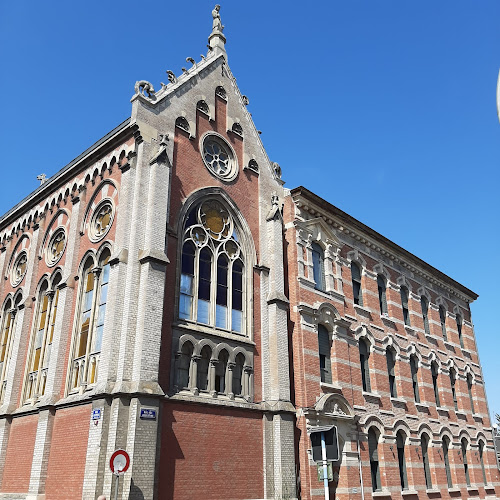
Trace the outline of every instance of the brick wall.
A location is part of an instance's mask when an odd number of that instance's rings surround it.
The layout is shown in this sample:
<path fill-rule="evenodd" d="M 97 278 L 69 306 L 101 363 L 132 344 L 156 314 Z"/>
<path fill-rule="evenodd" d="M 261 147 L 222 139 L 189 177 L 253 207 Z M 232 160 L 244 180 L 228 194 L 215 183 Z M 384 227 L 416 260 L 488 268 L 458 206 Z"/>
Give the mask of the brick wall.
<path fill-rule="evenodd" d="M 251 412 L 234 409 L 221 409 L 200 405 L 165 403 L 162 410 L 162 429 L 159 480 L 160 499 L 165 500 L 206 500 L 263 498 L 262 415 L 257 412 Z"/>

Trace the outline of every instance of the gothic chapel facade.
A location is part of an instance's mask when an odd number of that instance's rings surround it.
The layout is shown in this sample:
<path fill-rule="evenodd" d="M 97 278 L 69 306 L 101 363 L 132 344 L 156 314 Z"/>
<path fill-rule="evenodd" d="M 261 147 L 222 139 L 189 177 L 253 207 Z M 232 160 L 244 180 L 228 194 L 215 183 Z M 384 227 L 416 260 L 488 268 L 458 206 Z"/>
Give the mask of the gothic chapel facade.
<path fill-rule="evenodd" d="M 269 160 L 228 64 L 219 6 L 215 6 L 207 56 L 178 76 L 168 71 L 169 83 L 155 91 L 149 81 L 136 82 L 131 116 L 0 218 L 0 413 L 0 499 L 93 499 L 115 495 L 115 479 L 107 465 L 115 449 L 128 451 L 131 464 L 119 482 L 118 499 L 203 500 L 265 499 L 476 498 L 496 498 L 500 489 L 483 380 L 469 308 L 476 294 L 306 189 L 285 189 L 279 165 Z M 319 481 L 311 435 L 337 428 L 339 460 L 331 460 L 331 481 Z"/>

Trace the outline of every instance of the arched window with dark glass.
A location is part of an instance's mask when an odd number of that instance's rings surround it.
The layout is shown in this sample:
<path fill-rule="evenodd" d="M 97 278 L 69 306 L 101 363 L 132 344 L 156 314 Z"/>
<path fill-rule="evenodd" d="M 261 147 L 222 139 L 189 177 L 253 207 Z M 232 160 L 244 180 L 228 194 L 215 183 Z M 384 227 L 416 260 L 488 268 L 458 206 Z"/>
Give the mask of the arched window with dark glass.
<path fill-rule="evenodd" d="M 410 358 L 410 365 L 412 382 L 414 398 L 416 403 L 420 403 L 419 389 L 418 384 L 418 361 L 416 357 L 417 356 L 411 355 Z"/>
<path fill-rule="evenodd" d="M 190 321 L 240 334 L 245 334 L 245 258 L 236 222 L 222 203 L 214 199 L 210 199 L 198 203 L 191 208 L 186 217 L 183 229 L 182 257 L 179 293 L 179 319 Z"/>
<path fill-rule="evenodd" d="M 367 392 L 371 392 L 370 376 L 369 369 L 369 348 L 367 343 L 364 339 L 360 339 L 359 342 L 360 364 L 361 369 L 362 381 L 362 387 L 363 391 Z"/>
<path fill-rule="evenodd" d="M 409 311 L 409 302 L 408 304 L 409 297 L 409 293 L 407 288 L 403 286 L 400 288 L 400 292 L 403 314 L 404 324 L 408 326 L 411 326 Z"/>
<path fill-rule="evenodd" d="M 453 486 L 450 467 L 449 458 L 449 452 L 450 442 L 449 438 L 445 436 L 442 441 L 443 457 L 444 461 L 447 480 L 447 484 L 449 488 L 452 488 Z"/>
<path fill-rule="evenodd" d="M 462 317 L 458 314 L 457 313 L 456 318 L 457 330 L 459 338 L 461 348 L 464 348 L 464 345 L 462 333 Z"/>
<path fill-rule="evenodd" d="M 429 304 L 427 299 L 424 295 L 421 298 L 421 308 L 423 320 L 424 328 L 426 334 L 430 334 L 429 323 L 428 314 L 428 310 Z"/>
<path fill-rule="evenodd" d="M 406 466 L 405 453 L 405 444 L 406 438 L 402 431 L 398 431 L 396 435 L 396 441 L 398 460 L 399 471 L 401 488 L 404 490 L 408 490 L 408 482 Z"/>
<path fill-rule="evenodd" d="M 320 370 L 321 382 L 330 383 L 332 382 L 331 364 L 330 357 L 330 336 L 328 331 L 325 326 L 320 324 L 318 327 L 319 360 L 320 364 Z"/>
<path fill-rule="evenodd" d="M 485 467 L 484 460 L 484 443 L 483 441 L 479 441 L 479 457 L 482 473 L 483 481 L 486 486 L 487 484 L 487 480 Z"/>
<path fill-rule="evenodd" d="M 458 411 L 458 404 L 456 390 L 456 374 L 455 369 L 451 368 L 449 373 L 450 379 L 451 388 L 455 411 Z"/>
<path fill-rule="evenodd" d="M 434 360 L 431 365 L 431 371 L 433 386 L 436 405 L 438 407 L 440 407 L 439 389 L 438 386 L 438 375 L 439 371 L 437 363 Z"/>
<path fill-rule="evenodd" d="M 385 315 L 388 313 L 386 293 L 386 281 L 384 277 L 379 275 L 377 278 L 378 293 L 379 301 L 379 305 L 381 314 Z"/>
<path fill-rule="evenodd" d="M 473 394 L 472 390 L 473 384 L 473 380 L 471 375 L 470 372 L 467 376 L 467 384 L 469 399 L 470 401 L 471 411 L 474 415 L 475 411 L 475 408 Z"/>
<path fill-rule="evenodd" d="M 315 282 L 315 288 L 321 290 L 325 290 L 325 285 L 324 262 L 324 254 L 323 250 L 320 245 L 314 242 L 312 244 L 313 278 Z"/>
<path fill-rule="evenodd" d="M 393 399 L 397 397 L 396 381 L 395 374 L 395 354 L 391 348 L 386 348 L 386 356 L 388 376 L 389 381 L 390 395 Z"/>
<path fill-rule="evenodd" d="M 432 489 L 432 482 L 430 470 L 429 454 L 428 449 L 429 443 L 429 439 L 426 434 L 422 434 L 421 439 L 421 445 L 422 457 L 426 487 L 428 489 Z"/>
<path fill-rule="evenodd" d="M 361 283 L 361 273 L 360 268 L 357 263 L 351 261 L 351 274 L 352 278 L 353 296 L 354 304 L 358 305 L 363 306 L 363 301 Z"/>
<path fill-rule="evenodd" d="M 471 486 L 469 469 L 467 455 L 467 442 L 465 438 L 462 438 L 461 443 L 461 450 L 464 469 L 466 481 L 467 486 Z"/>
<path fill-rule="evenodd" d="M 245 358 L 243 354 L 239 353 L 235 359 L 235 364 L 233 368 L 232 391 L 235 396 L 241 396 L 243 393 L 242 381 L 243 379 L 243 371 L 245 362 Z"/>
<path fill-rule="evenodd" d="M 446 312 L 445 308 L 441 305 L 440 307 L 439 305 L 439 312 L 441 329 L 444 340 L 447 341 L 446 321 Z"/>
<path fill-rule="evenodd" d="M 371 427 L 368 432 L 368 440 L 369 454 L 371 474 L 372 486 L 373 491 L 381 491 L 380 472 L 379 467 L 378 444 L 378 437 L 373 427 Z"/>
<path fill-rule="evenodd" d="M 190 377 L 190 371 L 191 363 L 193 352 L 193 345 L 189 342 L 185 342 L 182 347 L 181 352 L 179 356 L 178 367 L 178 377 L 177 384 L 179 389 L 186 389 L 190 388 L 191 384 Z"/>
<path fill-rule="evenodd" d="M 208 377 L 210 361 L 212 352 L 210 346 L 204 346 L 201 352 L 200 359 L 196 362 L 198 363 L 197 370 L 197 387 L 199 391 L 208 391 Z"/>
<path fill-rule="evenodd" d="M 215 367 L 215 391 L 219 394 L 226 394 L 226 380 L 227 374 L 228 354 L 226 350 L 222 350 L 219 354 L 218 361 Z"/>

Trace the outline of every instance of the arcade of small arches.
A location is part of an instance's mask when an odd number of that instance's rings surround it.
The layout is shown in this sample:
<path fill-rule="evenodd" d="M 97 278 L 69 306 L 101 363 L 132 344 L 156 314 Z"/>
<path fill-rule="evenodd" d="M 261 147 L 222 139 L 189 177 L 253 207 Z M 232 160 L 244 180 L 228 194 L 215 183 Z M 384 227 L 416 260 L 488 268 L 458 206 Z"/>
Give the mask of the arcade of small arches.
<path fill-rule="evenodd" d="M 214 397 L 225 396 L 231 399 L 242 399 L 249 402 L 253 401 L 253 370 L 251 354 L 244 350 L 241 346 L 233 347 L 224 342 L 217 344 L 209 339 L 195 339 L 193 335 L 185 334 L 179 338 L 179 347 L 175 355 L 174 369 L 175 373 L 174 384 L 174 392 L 188 391 L 196 396 L 205 394 Z"/>

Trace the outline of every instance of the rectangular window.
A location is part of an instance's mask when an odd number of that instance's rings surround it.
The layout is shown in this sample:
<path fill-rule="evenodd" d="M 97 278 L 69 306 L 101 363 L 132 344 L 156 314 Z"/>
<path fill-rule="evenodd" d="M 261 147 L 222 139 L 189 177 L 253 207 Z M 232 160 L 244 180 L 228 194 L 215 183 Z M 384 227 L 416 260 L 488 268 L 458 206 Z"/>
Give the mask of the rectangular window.
<path fill-rule="evenodd" d="M 330 336 L 327 329 L 322 325 L 318 325 L 318 336 L 319 352 L 320 368 L 321 382 L 332 383 L 331 365 L 330 356 Z"/>

